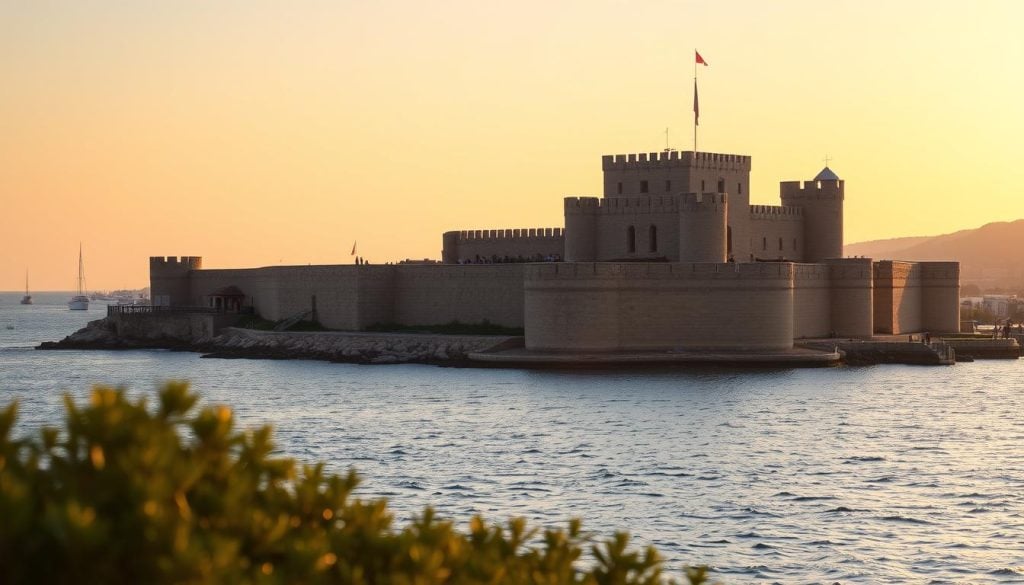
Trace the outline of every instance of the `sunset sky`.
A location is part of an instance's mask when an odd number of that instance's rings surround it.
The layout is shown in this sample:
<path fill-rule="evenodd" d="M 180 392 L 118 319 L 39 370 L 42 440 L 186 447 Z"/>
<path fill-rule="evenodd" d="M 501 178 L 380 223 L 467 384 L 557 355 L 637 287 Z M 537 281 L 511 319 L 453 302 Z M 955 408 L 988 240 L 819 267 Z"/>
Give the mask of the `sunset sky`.
<path fill-rule="evenodd" d="M 1024 30 L 1024 2 L 883 1 L 525 1 L 188 1 L 0 0 L 0 290 L 18 290 L 28 268 L 34 291 L 74 288 L 79 241 L 84 247 L 90 289 L 146 286 L 150 255 L 202 255 L 207 268 L 349 262 L 352 245 L 371 262 L 439 256 L 443 230 L 562 226 L 562 196 L 600 194 L 600 155 L 663 150 L 668 126 L 671 148 L 692 149 L 693 48 L 711 64 L 700 69 L 700 150 L 753 156 L 752 202 L 778 204 L 778 181 L 812 178 L 827 156 L 846 184 L 846 241 L 944 233 L 1024 217 Z"/>

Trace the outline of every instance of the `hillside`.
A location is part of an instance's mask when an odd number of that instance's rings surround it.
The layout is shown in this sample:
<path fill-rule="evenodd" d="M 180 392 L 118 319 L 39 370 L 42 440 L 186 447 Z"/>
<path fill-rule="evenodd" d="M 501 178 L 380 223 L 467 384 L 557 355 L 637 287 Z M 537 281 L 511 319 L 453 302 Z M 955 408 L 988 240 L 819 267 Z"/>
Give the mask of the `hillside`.
<path fill-rule="evenodd" d="M 986 290 L 1008 290 L 1018 292 L 1024 289 L 1024 219 L 1011 222 L 998 222 L 987 224 L 979 228 L 930 237 L 913 237 L 871 241 L 851 244 L 844 247 L 845 256 L 866 256 L 879 259 L 916 260 L 954 260 L 962 263 L 962 283 L 975 284 Z"/>

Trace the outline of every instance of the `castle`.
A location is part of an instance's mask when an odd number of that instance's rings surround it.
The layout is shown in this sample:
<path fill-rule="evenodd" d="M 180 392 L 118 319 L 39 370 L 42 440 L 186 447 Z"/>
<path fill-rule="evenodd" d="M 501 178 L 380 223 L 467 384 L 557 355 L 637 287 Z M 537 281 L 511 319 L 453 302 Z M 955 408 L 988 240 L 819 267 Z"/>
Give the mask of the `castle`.
<path fill-rule="evenodd" d="M 781 182 L 781 206 L 750 205 L 750 156 L 669 151 L 603 157 L 604 197 L 565 197 L 564 228 L 473 230 L 445 232 L 441 264 L 287 266 L 205 270 L 199 257 L 150 258 L 153 304 L 176 306 L 251 307 L 266 319 L 279 320 L 310 311 L 325 328 L 359 331 L 375 324 L 428 325 L 483 322 L 525 329 L 525 350 L 541 352 L 617 352 L 692 350 L 784 351 L 801 338 L 854 337 L 925 331 L 953 333 L 959 329 L 959 265 L 954 262 L 904 262 L 842 257 L 844 182 L 827 165 L 812 181 Z"/>

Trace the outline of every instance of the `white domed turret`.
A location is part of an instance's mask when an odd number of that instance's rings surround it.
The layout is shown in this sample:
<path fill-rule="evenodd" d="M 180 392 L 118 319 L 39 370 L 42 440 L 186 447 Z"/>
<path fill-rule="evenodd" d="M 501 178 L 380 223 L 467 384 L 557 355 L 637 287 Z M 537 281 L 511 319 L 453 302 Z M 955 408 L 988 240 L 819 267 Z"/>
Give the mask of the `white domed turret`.
<path fill-rule="evenodd" d="M 806 181 L 802 184 L 798 181 L 781 182 L 781 199 L 784 206 L 799 207 L 803 209 L 804 225 L 804 247 L 803 262 L 820 262 L 827 259 L 842 258 L 843 252 L 843 219 L 844 181 L 826 165 L 811 181 Z"/>

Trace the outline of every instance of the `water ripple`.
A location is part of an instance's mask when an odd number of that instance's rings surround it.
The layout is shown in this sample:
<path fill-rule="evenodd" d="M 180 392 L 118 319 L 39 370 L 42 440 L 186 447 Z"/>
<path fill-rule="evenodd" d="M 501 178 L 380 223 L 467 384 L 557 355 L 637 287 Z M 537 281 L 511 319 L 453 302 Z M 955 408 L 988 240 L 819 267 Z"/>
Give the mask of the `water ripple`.
<path fill-rule="evenodd" d="M 365 478 L 357 493 L 366 498 L 388 497 L 399 525 L 429 505 L 462 523 L 475 512 L 495 521 L 518 515 L 545 526 L 564 526 L 568 517 L 582 517 L 588 531 L 600 535 L 627 528 L 639 544 L 656 544 L 672 570 L 694 563 L 709 564 L 724 583 L 905 583 L 1024 582 L 1024 453 L 1022 449 L 1024 361 L 977 362 L 946 368 L 890 366 L 812 370 L 696 370 L 535 372 L 399 366 L 380 368 L 309 362 L 201 359 L 189 353 L 144 351 L 100 352 L 41 352 L 24 349 L 63 336 L 100 312 L 78 315 L 59 305 L 20 309 L 0 294 L 0 322 L 15 325 L 0 338 L 0 404 L 20 400 L 19 434 L 62 421 L 62 393 L 84 398 L 92 382 L 127 385 L 133 395 L 150 394 L 163 380 L 188 376 L 206 403 L 231 403 L 242 426 L 273 424 L 280 452 L 306 460 L 324 460 L 334 473 L 353 467 Z"/>

